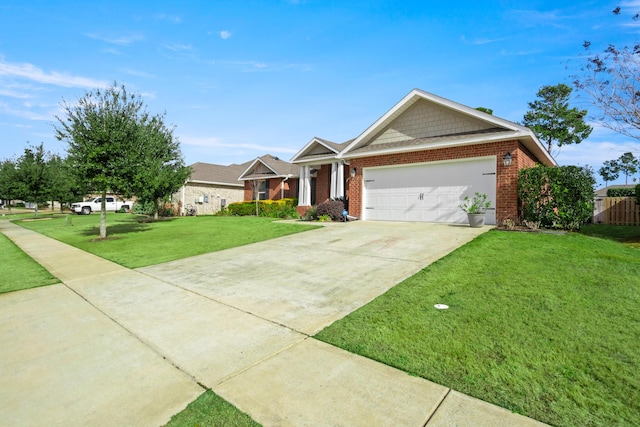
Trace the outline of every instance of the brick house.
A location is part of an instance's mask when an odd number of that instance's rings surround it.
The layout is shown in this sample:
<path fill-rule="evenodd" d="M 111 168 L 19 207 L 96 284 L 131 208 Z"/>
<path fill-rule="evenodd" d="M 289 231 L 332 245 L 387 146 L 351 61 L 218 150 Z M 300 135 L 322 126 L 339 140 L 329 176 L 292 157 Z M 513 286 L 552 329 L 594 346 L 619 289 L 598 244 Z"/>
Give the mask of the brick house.
<path fill-rule="evenodd" d="M 239 176 L 238 180 L 243 184 L 243 197 L 245 201 L 258 200 L 277 200 L 285 198 L 293 198 L 297 197 L 297 188 L 299 167 L 269 154 L 266 154 L 249 163 L 244 170 Z"/>
<path fill-rule="evenodd" d="M 517 179 L 518 170 L 540 164 L 555 166 L 555 161 L 530 129 L 415 88 L 406 96 L 355 139 L 339 144 L 315 137 L 291 159 L 300 168 L 299 201 L 298 210 L 302 213 L 312 206 L 331 198 L 346 197 L 349 201 L 349 215 L 365 220 L 415 221 L 465 223 L 467 217 L 458 207 L 466 196 L 473 196 L 475 192 L 486 193 L 491 201 L 492 208 L 487 212 L 486 224 L 495 224 L 507 219 L 518 219 Z"/>

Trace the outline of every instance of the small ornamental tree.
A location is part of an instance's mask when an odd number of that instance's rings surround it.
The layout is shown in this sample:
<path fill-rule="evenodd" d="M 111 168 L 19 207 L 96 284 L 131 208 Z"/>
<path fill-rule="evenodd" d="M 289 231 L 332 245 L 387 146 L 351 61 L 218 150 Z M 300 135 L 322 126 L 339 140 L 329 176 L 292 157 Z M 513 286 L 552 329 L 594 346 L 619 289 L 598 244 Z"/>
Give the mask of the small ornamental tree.
<path fill-rule="evenodd" d="M 16 171 L 14 177 L 18 186 L 18 192 L 19 198 L 35 204 L 35 217 L 38 217 L 38 204 L 47 201 L 50 193 L 50 177 L 48 163 L 49 154 L 44 151 L 43 143 L 38 146 L 34 146 L 26 148 L 23 155 L 19 158 L 16 164 Z"/>
<path fill-rule="evenodd" d="M 581 225 L 589 221 L 593 217 L 595 180 L 590 168 L 586 167 L 568 166 L 554 167 L 536 166 L 536 167 L 519 170 L 518 189 L 518 194 L 521 204 L 521 219 L 525 221 L 538 222 L 542 227 L 551 228 L 558 228 L 570 230 L 579 229 Z"/>

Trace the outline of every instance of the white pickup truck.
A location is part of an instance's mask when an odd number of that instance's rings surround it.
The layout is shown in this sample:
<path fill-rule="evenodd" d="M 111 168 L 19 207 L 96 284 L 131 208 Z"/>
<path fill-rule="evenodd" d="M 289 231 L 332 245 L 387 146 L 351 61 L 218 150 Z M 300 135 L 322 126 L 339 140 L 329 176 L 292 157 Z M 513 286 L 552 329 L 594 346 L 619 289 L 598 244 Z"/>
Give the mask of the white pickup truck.
<path fill-rule="evenodd" d="M 76 202 L 71 205 L 71 210 L 79 215 L 82 214 L 86 215 L 91 214 L 92 211 L 100 211 L 102 198 L 100 196 L 85 202 Z M 133 205 L 133 201 L 118 201 L 115 197 L 107 196 L 106 199 L 106 211 L 118 211 L 122 209 L 129 211 Z"/>

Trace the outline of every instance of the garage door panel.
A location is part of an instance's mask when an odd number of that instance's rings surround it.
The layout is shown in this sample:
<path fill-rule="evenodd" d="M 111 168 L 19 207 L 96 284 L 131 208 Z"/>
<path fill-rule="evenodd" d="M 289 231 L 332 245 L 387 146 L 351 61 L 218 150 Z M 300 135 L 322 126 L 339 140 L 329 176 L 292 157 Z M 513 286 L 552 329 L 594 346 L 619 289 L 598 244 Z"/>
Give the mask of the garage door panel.
<path fill-rule="evenodd" d="M 475 192 L 486 193 L 495 207 L 495 180 L 496 158 L 485 158 L 468 161 L 450 162 L 372 169 L 365 169 L 364 207 L 364 219 L 379 220 L 444 222 L 467 223 L 466 215 L 458 208 L 466 196 L 472 197 Z M 495 223 L 495 210 L 487 212 L 486 220 L 489 225 Z"/>

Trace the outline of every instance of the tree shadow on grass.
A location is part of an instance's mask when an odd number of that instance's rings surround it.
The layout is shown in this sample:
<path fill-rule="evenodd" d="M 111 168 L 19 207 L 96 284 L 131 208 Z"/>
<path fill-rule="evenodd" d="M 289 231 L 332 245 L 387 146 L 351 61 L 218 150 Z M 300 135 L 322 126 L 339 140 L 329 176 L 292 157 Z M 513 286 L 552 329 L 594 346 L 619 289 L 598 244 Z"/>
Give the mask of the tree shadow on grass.
<path fill-rule="evenodd" d="M 584 235 L 616 241 L 629 246 L 639 248 L 640 246 L 640 226 L 624 226 L 595 224 L 590 224 L 582 227 L 579 232 Z"/>
<path fill-rule="evenodd" d="M 132 222 L 127 222 L 112 224 L 111 225 L 107 224 L 107 238 L 117 235 L 142 232 L 150 230 L 151 226 L 147 224 L 134 221 L 130 221 Z M 82 235 L 87 236 L 100 236 L 100 227 L 96 226 L 86 230 L 82 231 Z"/>

